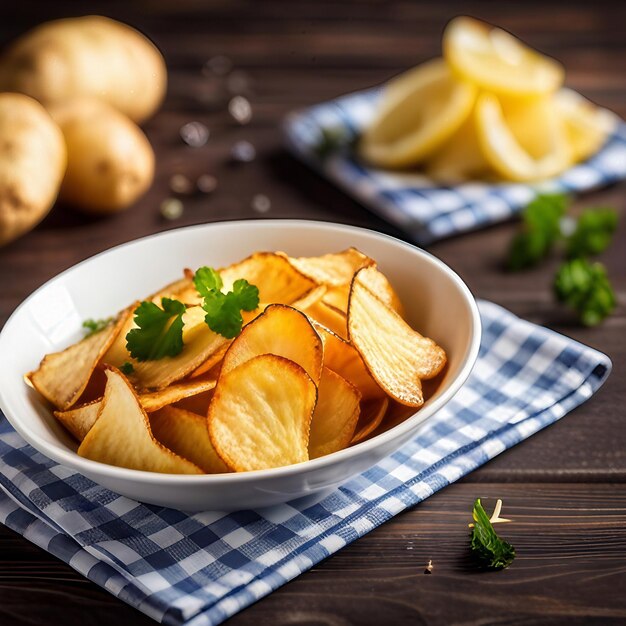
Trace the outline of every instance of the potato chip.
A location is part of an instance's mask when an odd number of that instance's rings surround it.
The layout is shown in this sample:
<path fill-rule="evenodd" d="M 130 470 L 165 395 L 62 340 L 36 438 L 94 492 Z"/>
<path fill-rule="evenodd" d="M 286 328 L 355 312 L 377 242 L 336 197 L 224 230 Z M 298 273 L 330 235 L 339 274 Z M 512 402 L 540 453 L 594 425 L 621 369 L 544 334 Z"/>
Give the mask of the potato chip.
<path fill-rule="evenodd" d="M 55 411 L 54 415 L 61 423 L 74 437 L 77 441 L 81 442 L 85 437 L 96 421 L 98 417 L 101 405 L 101 399 L 97 399 L 87 404 L 64 411 Z"/>
<path fill-rule="evenodd" d="M 383 273 L 378 270 L 376 266 L 373 266 L 362 269 L 359 273 L 359 280 L 375 295 L 385 304 L 401 316 L 403 316 L 404 312 L 402 304 L 398 296 L 386 277 Z"/>
<path fill-rule="evenodd" d="M 432 340 L 423 336 L 414 330 L 395 312 L 374 295 L 361 280 L 361 275 L 365 268 L 356 274 L 352 284 L 349 303 L 348 318 L 349 339 L 359 352 L 373 377 L 388 394 L 399 402 L 409 406 L 422 406 L 424 399 L 420 379 L 435 377 L 445 365 L 446 357 L 445 352 Z"/>
<path fill-rule="evenodd" d="M 138 390 L 161 389 L 185 377 L 207 361 L 210 356 L 217 353 L 229 340 L 209 329 L 204 320 L 205 312 L 200 306 L 194 306 L 187 309 L 183 315 L 183 339 L 184 347 L 181 353 L 174 357 L 167 357 L 157 360 L 140 362 L 132 358 L 126 348 L 126 335 L 135 325 L 132 319 L 126 325 L 117 339 L 102 359 L 104 363 L 117 367 L 126 362 L 133 364 L 133 372 L 128 377 Z"/>
<path fill-rule="evenodd" d="M 200 395 L 203 395 L 214 389 L 217 381 L 200 379 L 187 381 L 170 386 L 162 390 L 139 395 L 138 399 L 144 410 L 149 413 L 156 411 L 171 404 Z M 93 401 L 65 411 L 55 411 L 54 415 L 63 425 L 78 441 L 82 441 L 97 419 L 101 405 L 102 397 Z"/>
<path fill-rule="evenodd" d="M 157 440 L 169 449 L 200 467 L 204 472 L 212 474 L 230 472 L 228 468 L 218 455 L 210 440 L 206 417 L 184 410 L 171 407 L 165 407 L 149 415 L 150 424 L 153 434 Z"/>
<path fill-rule="evenodd" d="M 350 288 L 350 283 L 338 286 L 328 287 L 322 298 L 323 302 L 347 314 L 347 310 Z"/>
<path fill-rule="evenodd" d="M 310 424 L 317 397 L 316 386 L 302 367 L 287 359 L 269 353 L 251 359 L 220 377 L 208 414 L 209 433 L 213 444 L 219 455 L 232 470 L 247 471 L 283 466 L 308 460 L 308 445 Z"/>
<path fill-rule="evenodd" d="M 54 405 L 57 409 L 64 410 L 69 408 L 77 402 L 86 388 L 97 364 L 125 325 L 128 316 L 128 312 L 119 315 L 115 322 L 109 325 L 100 331 L 92 334 L 62 351 L 44 356 L 38 369 L 28 375 L 31 382 L 35 389 Z"/>
<path fill-rule="evenodd" d="M 314 303 L 302 311 L 311 319 L 319 323 L 329 329 L 337 335 L 343 338 L 347 338 L 347 317 L 345 313 L 326 303 L 322 300 Z"/>
<path fill-rule="evenodd" d="M 360 409 L 360 394 L 356 388 L 330 369 L 324 366 L 318 389 L 318 399 L 311 422 L 309 444 L 309 458 L 314 459 L 344 449 L 350 443 L 358 421 Z"/>
<path fill-rule="evenodd" d="M 364 440 L 378 428 L 382 422 L 385 416 L 389 406 L 389 400 L 386 396 L 381 398 L 371 399 L 361 403 L 361 410 L 359 420 L 356 427 L 356 431 L 353 436 L 350 443 L 354 444 Z"/>
<path fill-rule="evenodd" d="M 216 384 L 216 380 L 198 379 L 192 379 L 179 382 L 157 391 L 145 393 L 139 395 L 139 400 L 145 411 L 149 413 L 160 409 L 166 406 L 190 397 L 192 397 L 213 390 Z"/>
<path fill-rule="evenodd" d="M 302 296 L 289 305 L 301 311 L 303 311 L 323 298 L 327 291 L 327 287 L 322 284 L 311 289 Z"/>
<path fill-rule="evenodd" d="M 312 257 L 290 257 L 284 253 L 280 253 L 300 272 L 317 283 L 330 286 L 338 286 L 350 283 L 356 271 L 362 267 L 374 264 L 373 260 L 354 248 L 349 248 L 341 252 Z"/>
<path fill-rule="evenodd" d="M 177 474 L 202 474 L 200 468 L 168 449 L 157 441 L 152 434 L 148 418 L 132 388 L 123 376 L 115 369 L 108 369 L 106 387 L 99 414 L 96 421 L 85 437 L 78 450 L 79 455 L 92 460 L 130 469 Z"/>
<path fill-rule="evenodd" d="M 385 393 L 371 375 L 359 353 L 352 345 L 325 327 L 314 322 L 314 326 L 322 340 L 324 348 L 324 365 L 338 374 L 352 385 L 357 388 L 363 400 L 382 397 Z"/>
<path fill-rule="evenodd" d="M 260 252 L 252 255 L 241 262 L 232 265 L 220 271 L 224 284 L 224 291 L 230 290 L 235 280 L 242 278 L 257 286 L 259 290 L 259 301 L 267 303 L 290 304 L 301 297 L 315 287 L 317 283 L 293 267 L 286 258 L 276 253 L 270 252 Z"/>
<path fill-rule="evenodd" d="M 289 306 L 277 304 L 268 306 L 263 314 L 244 327 L 240 335 L 233 341 L 224 358 L 220 375 L 224 375 L 250 359 L 263 354 L 271 354 L 281 356 L 300 365 L 317 385 L 320 379 L 322 368 L 323 349 L 321 339 L 307 317 L 301 312 Z"/>

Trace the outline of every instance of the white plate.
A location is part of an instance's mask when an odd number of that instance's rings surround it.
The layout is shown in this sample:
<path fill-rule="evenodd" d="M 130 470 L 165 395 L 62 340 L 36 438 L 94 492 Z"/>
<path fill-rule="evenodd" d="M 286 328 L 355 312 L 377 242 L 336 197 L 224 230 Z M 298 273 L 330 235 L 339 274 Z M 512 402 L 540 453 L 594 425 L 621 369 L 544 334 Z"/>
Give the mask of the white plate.
<path fill-rule="evenodd" d="M 449 401 L 467 378 L 476 359 L 480 341 L 480 318 L 474 299 L 465 284 L 451 269 L 428 253 L 388 236 L 359 228 L 298 220 L 257 220 L 202 225 L 170 231 L 125 244 L 84 261 L 47 282 L 17 308 L 0 334 L 1 375 L 0 380 L 0 406 L 12 425 L 28 443 L 47 456 L 110 489 L 135 500 L 186 510 L 233 510 L 265 506 L 333 488 L 355 474 L 364 471 L 414 437 L 421 424 Z M 44 354 L 62 349 L 81 337 L 82 319 L 106 317 L 180 276 L 183 267 L 224 266 L 260 250 L 282 250 L 292 255 L 316 255 L 354 246 L 378 261 L 380 268 L 389 277 L 405 306 L 409 323 L 444 346 L 450 362 L 438 390 L 415 415 L 391 429 L 367 441 L 322 458 L 287 467 L 237 474 L 186 476 L 152 473 L 111 466 L 79 457 L 76 453 L 77 445 L 54 418 L 49 407 L 23 381 L 24 373 L 36 368 Z"/>

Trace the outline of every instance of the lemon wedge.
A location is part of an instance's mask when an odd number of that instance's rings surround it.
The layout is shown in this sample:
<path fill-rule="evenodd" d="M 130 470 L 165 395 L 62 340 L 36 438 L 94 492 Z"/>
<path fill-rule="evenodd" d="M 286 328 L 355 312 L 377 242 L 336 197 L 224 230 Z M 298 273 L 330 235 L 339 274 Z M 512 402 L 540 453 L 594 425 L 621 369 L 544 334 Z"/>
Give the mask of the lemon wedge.
<path fill-rule="evenodd" d="M 475 100 L 476 90 L 472 85 L 456 79 L 442 59 L 434 59 L 403 74 L 390 82 L 385 89 L 377 117 L 364 133 L 360 145 L 360 153 L 369 162 L 379 167 L 400 168 L 417 164 L 434 151 L 455 132 L 469 115 Z"/>
<path fill-rule="evenodd" d="M 560 119 L 552 98 L 548 97 L 520 103 L 502 101 L 492 94 L 483 93 L 477 100 L 475 111 L 476 126 L 482 153 L 492 168 L 505 179 L 515 181 L 537 181 L 554 176 L 565 170 L 571 163 L 572 157 L 564 125 Z"/>
<path fill-rule="evenodd" d="M 483 89 L 494 93 L 527 97 L 550 93 L 559 88 L 563 81 L 564 73 L 563 67 L 556 61 L 540 54 L 528 47 L 508 32 L 471 18 L 462 16 L 454 19 L 447 25 L 443 37 L 443 52 L 446 60 L 455 73 Z"/>
<path fill-rule="evenodd" d="M 572 152 L 573 160 L 578 161 L 585 160 L 597 152 L 617 126 L 619 118 L 609 110 L 599 107 L 572 89 L 561 89 L 556 93 L 554 98 L 556 107 L 564 123 Z"/>
<path fill-rule="evenodd" d="M 434 180 L 449 185 L 474 180 L 485 180 L 493 177 L 493 172 L 481 149 L 476 124 L 476 117 L 472 112 L 461 126 L 428 160 L 425 166 L 426 174 Z"/>

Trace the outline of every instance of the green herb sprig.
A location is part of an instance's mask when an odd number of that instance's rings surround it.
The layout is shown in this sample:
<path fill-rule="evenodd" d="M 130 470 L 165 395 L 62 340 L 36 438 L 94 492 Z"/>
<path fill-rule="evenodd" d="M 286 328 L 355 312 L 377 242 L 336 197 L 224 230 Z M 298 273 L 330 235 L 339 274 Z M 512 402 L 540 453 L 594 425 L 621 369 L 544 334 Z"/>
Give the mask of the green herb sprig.
<path fill-rule="evenodd" d="M 114 318 L 109 316 L 108 318 L 96 319 L 87 319 L 83 321 L 82 326 L 86 332 L 85 337 L 88 337 L 102 330 L 108 326 L 113 322 Z"/>
<path fill-rule="evenodd" d="M 517 271 L 535 266 L 559 247 L 567 258 L 556 271 L 553 288 L 557 300 L 572 308 L 583 325 L 592 326 L 600 324 L 616 307 L 616 298 L 604 265 L 599 262 L 590 262 L 589 257 L 602 253 L 610 244 L 618 222 L 617 214 L 614 209 L 606 208 L 585 209 L 577 218 L 567 215 L 568 199 L 564 194 L 538 195 L 523 211 L 521 228 L 511 241 L 507 265 L 510 270 Z"/>
<path fill-rule="evenodd" d="M 223 282 L 219 273 L 212 268 L 202 267 L 195 272 L 194 283 L 198 292 L 203 299 L 202 307 L 205 312 L 205 321 L 211 330 L 227 338 L 233 338 L 241 332 L 243 321 L 241 311 L 253 311 L 259 306 L 259 289 L 244 279 L 239 279 L 234 282 L 232 290 L 226 293 L 222 292 Z"/>
<path fill-rule="evenodd" d="M 175 299 L 162 297 L 160 307 L 153 302 L 142 301 L 134 312 L 134 321 L 137 327 L 130 330 L 126 336 L 126 346 L 131 356 L 138 361 L 148 361 L 177 356 L 183 349 L 183 315 L 187 308 L 185 304 Z M 201 305 L 205 312 L 205 321 L 211 330 L 229 339 L 233 338 L 240 333 L 243 325 L 242 311 L 252 311 L 259 306 L 259 289 L 244 279 L 235 280 L 232 291 L 222 294 L 223 282 L 217 270 L 207 267 L 201 267 L 196 272 L 193 279 L 197 290 L 202 299 Z M 129 374 L 135 370 L 131 362 L 127 362 L 122 365 L 122 373 Z"/>
<path fill-rule="evenodd" d="M 502 569 L 508 567 L 513 561 L 516 555 L 514 547 L 509 543 L 498 536 L 493 527 L 492 521 L 487 515 L 481 503 L 480 497 L 474 501 L 472 516 L 474 520 L 470 534 L 470 548 L 472 556 L 478 566 L 484 569 Z M 497 507 L 492 518 L 498 518 L 501 502 L 499 499 Z"/>

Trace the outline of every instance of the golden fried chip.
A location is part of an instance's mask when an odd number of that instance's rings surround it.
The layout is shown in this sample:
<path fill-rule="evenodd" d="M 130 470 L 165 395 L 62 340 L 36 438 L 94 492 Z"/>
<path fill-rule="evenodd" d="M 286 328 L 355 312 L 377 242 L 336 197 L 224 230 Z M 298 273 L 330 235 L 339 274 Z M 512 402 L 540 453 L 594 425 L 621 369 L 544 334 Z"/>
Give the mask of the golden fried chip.
<path fill-rule="evenodd" d="M 338 286 L 350 283 L 356 271 L 365 266 L 372 265 L 374 261 L 356 249 L 352 247 L 338 253 L 332 253 L 314 257 L 291 257 L 281 252 L 297 270 L 317 283 L 330 286 Z"/>
<path fill-rule="evenodd" d="M 97 399 L 87 404 L 64 411 L 55 411 L 54 415 L 69 432 L 74 436 L 77 441 L 81 442 L 97 420 L 101 405 L 101 399 Z"/>
<path fill-rule="evenodd" d="M 361 280 L 361 274 L 366 268 L 356 273 L 351 287 L 348 314 L 348 328 L 350 341 L 360 353 L 371 374 L 385 391 L 400 403 L 410 406 L 421 406 L 424 400 L 420 379 L 432 378 L 438 374 L 445 365 L 446 357 L 444 350 L 432 340 L 423 336 L 414 330 L 395 312 L 374 295 Z"/>
<path fill-rule="evenodd" d="M 97 364 L 120 333 L 126 322 L 129 313 L 125 312 L 119 315 L 116 321 L 103 329 L 88 336 L 60 352 L 46 355 L 40 364 L 38 369 L 28 375 L 31 382 L 35 389 L 54 405 L 57 409 L 66 410 L 77 402 L 86 388 Z"/>
<path fill-rule="evenodd" d="M 295 308 L 302 311 L 321 300 L 327 291 L 327 287 L 322 284 L 311 289 L 302 296 L 289 305 Z"/>
<path fill-rule="evenodd" d="M 230 341 L 211 330 L 204 321 L 205 311 L 199 306 L 194 306 L 187 309 L 183 315 L 183 341 L 184 347 L 181 353 L 174 357 L 167 357 L 157 360 L 139 362 L 131 357 L 126 347 L 126 336 L 131 329 L 135 327 L 133 319 L 128 322 L 117 339 L 102 359 L 105 364 L 119 367 L 126 362 L 133 364 L 133 372 L 128 377 L 138 390 L 162 389 L 183 378 L 195 370 Z"/>
<path fill-rule="evenodd" d="M 363 269 L 359 273 L 359 280 L 375 295 L 384 303 L 402 317 L 404 313 L 402 304 L 397 294 L 384 274 L 378 270 L 376 266 L 371 266 Z"/>
<path fill-rule="evenodd" d="M 151 431 L 148 418 L 132 388 L 121 374 L 113 369 L 108 369 L 106 387 L 99 414 L 95 423 L 85 437 L 78 450 L 79 455 L 92 460 L 120 467 L 148 471 L 178 474 L 202 474 L 200 468 L 166 448 L 155 439 Z"/>
<path fill-rule="evenodd" d="M 210 474 L 225 473 L 230 471 L 218 455 L 210 440 L 206 417 L 184 410 L 167 406 L 149 415 L 152 431 L 156 439 L 170 450 L 194 463 L 205 472 Z"/>
<path fill-rule="evenodd" d="M 351 444 L 357 443 L 365 439 L 376 430 L 383 420 L 387 411 L 389 405 L 389 401 L 388 397 L 380 397 L 382 398 L 371 399 L 361 403 L 361 410 L 359 420 L 354 434 L 351 440 Z"/>
<path fill-rule="evenodd" d="M 300 366 L 285 358 L 270 354 L 265 354 L 251 359 L 220 377 L 208 414 L 209 433 L 213 444 L 219 455 L 232 470 L 247 471 L 283 466 L 308 460 L 308 444 L 311 419 L 316 402 L 317 390 L 312 380 Z"/>
<path fill-rule="evenodd" d="M 317 385 L 321 376 L 323 352 L 322 341 L 305 314 L 289 306 L 277 304 L 268 306 L 263 313 L 252 322 L 244 327 L 241 333 L 232 343 L 223 360 L 220 376 L 224 375 L 250 359 L 263 354 L 274 354 L 290 360 L 300 365 Z"/>
<path fill-rule="evenodd" d="M 309 318 L 319 323 L 329 329 L 337 335 L 343 338 L 347 338 L 347 317 L 345 313 L 321 300 L 314 303 L 310 306 L 302 310 Z"/>
<path fill-rule="evenodd" d="M 360 394 L 356 388 L 330 369 L 324 366 L 318 389 L 318 399 L 311 422 L 309 444 L 309 458 L 314 459 L 343 449 L 349 445 L 359 418 L 360 406 Z"/>
<path fill-rule="evenodd" d="M 140 402 L 145 411 L 149 413 L 160 409 L 166 406 L 190 397 L 192 397 L 213 390 L 216 384 L 216 380 L 198 379 L 192 379 L 179 382 L 157 391 L 140 394 L 139 397 Z"/>
<path fill-rule="evenodd" d="M 245 279 L 259 289 L 259 302 L 271 303 L 290 304 L 298 299 L 315 287 L 316 283 L 293 267 L 286 258 L 276 253 L 270 252 L 259 252 L 238 263 L 232 265 L 220 271 L 224 286 L 223 291 L 230 291 L 234 282 L 239 279 Z"/>
<path fill-rule="evenodd" d="M 314 322 L 314 326 L 322 340 L 324 348 L 324 366 L 331 369 L 358 389 L 363 400 L 382 397 L 385 393 L 371 375 L 359 353 L 352 345 L 319 323 Z"/>

